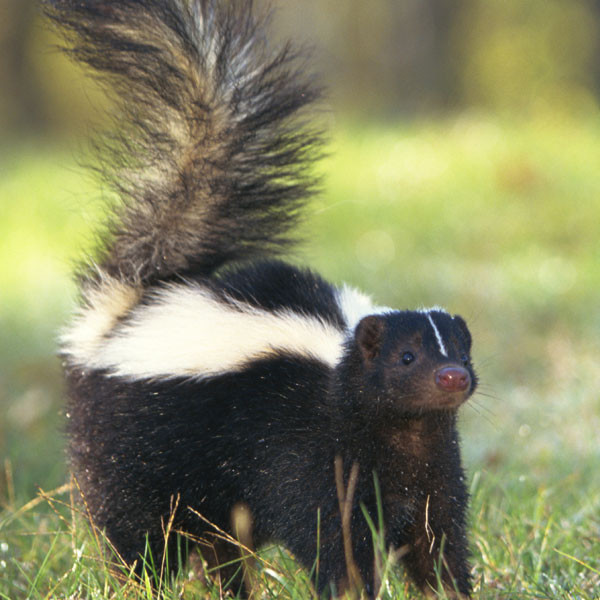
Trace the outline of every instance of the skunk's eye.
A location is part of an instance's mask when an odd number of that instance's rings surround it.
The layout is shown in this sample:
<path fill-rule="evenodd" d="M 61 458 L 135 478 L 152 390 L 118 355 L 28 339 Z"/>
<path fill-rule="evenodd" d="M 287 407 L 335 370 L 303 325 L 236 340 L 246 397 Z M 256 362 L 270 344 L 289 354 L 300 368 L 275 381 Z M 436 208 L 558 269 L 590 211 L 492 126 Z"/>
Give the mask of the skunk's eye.
<path fill-rule="evenodd" d="M 469 356 L 465 353 L 464 352 L 461 356 L 461 360 L 463 364 L 465 367 L 469 365 L 470 361 Z"/>
<path fill-rule="evenodd" d="M 406 351 L 402 356 L 402 361 L 404 365 L 408 365 L 412 363 L 415 359 L 415 357 L 413 353 Z"/>

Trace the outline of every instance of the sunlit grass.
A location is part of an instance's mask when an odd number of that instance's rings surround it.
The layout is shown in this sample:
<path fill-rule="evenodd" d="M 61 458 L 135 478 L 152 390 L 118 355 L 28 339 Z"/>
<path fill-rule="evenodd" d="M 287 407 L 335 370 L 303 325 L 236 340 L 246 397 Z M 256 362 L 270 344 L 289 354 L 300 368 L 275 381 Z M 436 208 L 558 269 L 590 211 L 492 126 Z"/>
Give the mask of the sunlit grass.
<path fill-rule="evenodd" d="M 598 598 L 600 562 L 600 483 L 596 472 L 600 463 L 600 312 L 597 305 L 600 286 L 600 180 L 596 157 L 600 155 L 600 120 L 574 122 L 547 115 L 529 123 L 503 122 L 469 114 L 446 122 L 381 126 L 347 125 L 334 135 L 331 155 L 321 167 L 326 174 L 324 195 L 311 206 L 302 234 L 306 241 L 297 260 L 311 265 L 335 282 L 346 281 L 372 293 L 378 303 L 404 308 L 440 304 L 465 316 L 473 332 L 481 391 L 463 411 L 463 435 L 466 461 L 472 483 L 472 546 L 478 598 Z M 69 279 L 72 265 L 90 245 L 90 232 L 99 219 L 102 193 L 76 165 L 76 151 L 51 148 L 5 150 L 0 153 L 0 374 L 0 449 L 13 475 L 0 477 L 0 597 L 125 597 L 117 580 L 111 579 L 80 519 L 71 520 L 68 497 L 60 496 L 65 505 L 44 501 L 15 516 L 15 512 L 33 499 L 37 485 L 49 490 L 63 484 L 66 476 L 62 452 L 59 361 L 54 357 L 56 332 L 72 308 L 75 290 Z M 164 598 L 220 593 L 209 584 L 187 581 L 185 572 Z M 391 584 L 390 598 L 405 592 L 401 578 Z M 148 597 L 142 586 L 137 597 Z"/>

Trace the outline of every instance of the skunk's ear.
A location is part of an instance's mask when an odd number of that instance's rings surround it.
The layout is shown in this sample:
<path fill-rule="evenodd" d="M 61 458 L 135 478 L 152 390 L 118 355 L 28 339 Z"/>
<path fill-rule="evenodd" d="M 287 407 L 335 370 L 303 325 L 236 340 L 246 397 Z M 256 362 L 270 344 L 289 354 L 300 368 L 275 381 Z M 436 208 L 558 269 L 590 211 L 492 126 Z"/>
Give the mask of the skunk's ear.
<path fill-rule="evenodd" d="M 472 350 L 471 349 L 472 343 L 472 338 L 469 330 L 467 325 L 465 321 L 462 317 L 458 315 L 453 315 L 453 320 L 458 326 L 462 334 L 463 334 L 464 340 L 467 346 L 468 351 Z"/>
<path fill-rule="evenodd" d="M 356 327 L 355 334 L 355 339 L 359 350 L 364 362 L 368 363 L 374 360 L 380 353 L 384 335 L 385 325 L 383 318 L 375 315 L 370 315 L 363 318 Z"/>

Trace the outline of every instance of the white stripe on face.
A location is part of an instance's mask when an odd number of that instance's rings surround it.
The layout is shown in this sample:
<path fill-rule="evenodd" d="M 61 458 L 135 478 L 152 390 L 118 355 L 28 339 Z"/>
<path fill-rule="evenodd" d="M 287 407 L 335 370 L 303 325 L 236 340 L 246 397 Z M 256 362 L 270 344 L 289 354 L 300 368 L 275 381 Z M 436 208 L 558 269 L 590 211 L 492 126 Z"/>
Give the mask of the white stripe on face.
<path fill-rule="evenodd" d="M 446 357 L 448 356 L 447 350 L 442 337 L 439 330 L 434 321 L 431 312 L 440 312 L 446 314 L 448 313 L 442 308 L 438 306 L 435 306 L 430 308 L 423 308 L 418 311 L 426 316 L 434 332 L 438 345 L 441 354 Z"/>
<path fill-rule="evenodd" d="M 439 349 L 441 354 L 446 357 L 448 356 L 447 351 L 445 346 L 441 335 L 432 317 L 431 313 L 428 313 L 428 319 L 433 329 L 438 343 Z"/>

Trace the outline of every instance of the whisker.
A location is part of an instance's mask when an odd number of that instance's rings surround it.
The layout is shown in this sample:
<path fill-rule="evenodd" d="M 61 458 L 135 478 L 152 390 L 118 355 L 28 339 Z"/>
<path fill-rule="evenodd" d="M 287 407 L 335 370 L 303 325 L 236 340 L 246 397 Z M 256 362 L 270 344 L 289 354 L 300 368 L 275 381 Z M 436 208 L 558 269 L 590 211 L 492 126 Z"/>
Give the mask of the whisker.
<path fill-rule="evenodd" d="M 482 409 L 481 405 L 477 405 L 470 402 L 469 406 L 479 417 L 483 419 L 492 426 L 496 430 L 500 430 L 497 424 L 492 420 L 488 414 L 484 414 L 481 409 Z"/>
<path fill-rule="evenodd" d="M 502 401 L 502 397 L 494 393 L 485 391 L 477 390 L 476 395 L 491 399 L 498 401 Z"/>

